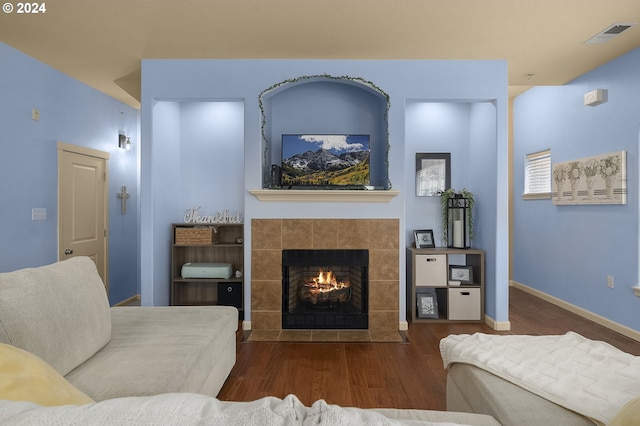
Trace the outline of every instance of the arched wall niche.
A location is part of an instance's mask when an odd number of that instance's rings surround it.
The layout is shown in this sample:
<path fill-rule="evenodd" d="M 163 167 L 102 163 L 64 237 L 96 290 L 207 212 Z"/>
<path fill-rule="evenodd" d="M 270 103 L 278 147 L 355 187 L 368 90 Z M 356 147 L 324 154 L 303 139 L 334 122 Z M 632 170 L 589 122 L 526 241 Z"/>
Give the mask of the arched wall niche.
<path fill-rule="evenodd" d="M 262 117 L 261 129 L 262 143 L 262 187 L 266 189 L 271 188 L 271 168 L 273 164 L 281 165 L 281 134 L 305 133 L 310 134 L 370 134 L 370 143 L 371 185 L 376 189 L 391 189 L 388 170 L 389 137 L 388 126 L 389 95 L 373 83 L 357 77 L 321 75 L 299 77 L 279 82 L 261 92 L 259 96 L 259 105 Z"/>

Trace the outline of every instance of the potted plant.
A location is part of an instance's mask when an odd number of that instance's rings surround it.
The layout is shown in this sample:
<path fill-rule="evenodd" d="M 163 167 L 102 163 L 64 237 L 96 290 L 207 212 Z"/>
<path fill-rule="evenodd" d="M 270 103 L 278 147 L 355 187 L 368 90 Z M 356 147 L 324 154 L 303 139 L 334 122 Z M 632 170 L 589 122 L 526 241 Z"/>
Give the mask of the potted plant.
<path fill-rule="evenodd" d="M 442 234 L 443 244 L 448 245 L 449 234 L 448 236 L 449 221 L 448 214 L 449 200 L 453 198 L 463 198 L 467 199 L 466 220 L 467 235 L 470 241 L 473 240 L 473 232 L 474 224 L 473 220 L 474 196 L 472 192 L 464 188 L 458 192 L 452 188 L 446 190 L 439 193 L 440 197 L 442 216 L 441 228 Z M 463 243 L 466 247 L 466 242 Z"/>

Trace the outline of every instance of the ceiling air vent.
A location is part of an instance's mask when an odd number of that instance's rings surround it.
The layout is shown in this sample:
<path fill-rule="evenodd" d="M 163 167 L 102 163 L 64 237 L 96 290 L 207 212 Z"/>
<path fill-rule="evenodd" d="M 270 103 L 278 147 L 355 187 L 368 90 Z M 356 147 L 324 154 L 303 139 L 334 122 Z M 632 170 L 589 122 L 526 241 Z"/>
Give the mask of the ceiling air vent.
<path fill-rule="evenodd" d="M 623 32 L 627 30 L 637 23 L 615 23 L 605 29 L 599 33 L 588 40 L 584 42 L 584 44 L 605 43 L 616 37 Z"/>

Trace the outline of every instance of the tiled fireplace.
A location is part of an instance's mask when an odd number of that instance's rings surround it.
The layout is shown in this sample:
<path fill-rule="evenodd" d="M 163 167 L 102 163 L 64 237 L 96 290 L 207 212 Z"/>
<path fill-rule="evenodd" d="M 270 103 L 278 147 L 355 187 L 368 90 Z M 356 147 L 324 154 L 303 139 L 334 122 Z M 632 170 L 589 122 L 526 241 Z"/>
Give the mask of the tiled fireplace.
<path fill-rule="evenodd" d="M 319 250 L 352 249 L 367 250 L 369 259 L 368 280 L 368 327 L 370 331 L 398 331 L 399 320 L 399 220 L 395 219 L 252 219 L 252 236 L 251 259 L 252 270 L 251 289 L 251 326 L 253 330 L 282 330 L 282 256 L 283 250 Z"/>

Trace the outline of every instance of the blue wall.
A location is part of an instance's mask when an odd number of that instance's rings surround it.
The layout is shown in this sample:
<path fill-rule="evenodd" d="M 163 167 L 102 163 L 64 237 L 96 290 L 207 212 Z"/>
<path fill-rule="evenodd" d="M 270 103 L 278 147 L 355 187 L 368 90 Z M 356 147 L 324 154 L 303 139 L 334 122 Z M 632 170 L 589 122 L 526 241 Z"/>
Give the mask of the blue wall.
<path fill-rule="evenodd" d="M 440 197 L 419 197 L 415 195 L 415 153 L 451 153 L 451 187 L 457 189 L 468 188 L 472 183 L 469 179 L 469 152 L 470 136 L 471 104 L 466 103 L 427 102 L 414 100 L 410 100 L 406 105 L 405 151 L 406 155 L 405 162 L 407 166 L 405 177 L 405 185 L 407 189 L 406 200 L 406 235 L 407 241 L 412 241 L 414 229 L 433 229 L 437 247 L 442 245 Z"/>
<path fill-rule="evenodd" d="M 179 205 L 194 208 L 201 206 L 201 214 L 208 215 L 227 209 L 232 213 L 243 210 L 243 194 L 238 191 L 229 191 L 230 187 L 242 187 L 244 176 L 244 103 L 239 101 L 220 101 L 216 102 L 195 102 L 181 104 L 180 169 L 180 179 L 181 187 Z"/>
<path fill-rule="evenodd" d="M 138 111 L 127 106 L 39 62 L 0 42 L 0 199 L 0 253 L 0 273 L 57 262 L 57 141 L 90 148 L 110 153 L 109 168 L 109 286 L 111 303 L 117 303 L 138 293 L 137 278 L 138 257 L 137 244 L 137 173 Z M 120 128 L 131 135 L 134 142 L 132 151 L 126 152 L 117 147 L 117 138 Z M 116 196 L 123 184 L 131 194 L 126 215 L 120 214 L 120 203 Z M 41 221 L 31 221 L 31 208 L 46 208 L 47 218 Z M 31 117 L 32 107 L 40 110 L 40 121 L 34 121 Z"/>
<path fill-rule="evenodd" d="M 142 66 L 142 94 L 141 134 L 143 139 L 141 173 L 141 284 L 143 305 L 160 305 L 168 303 L 170 223 L 181 219 L 186 206 L 177 195 L 183 176 L 180 172 L 178 141 L 184 133 L 176 102 L 201 102 L 219 99 L 239 101 L 244 104 L 244 116 L 240 124 L 244 129 L 244 184 L 231 181 L 226 189 L 221 189 L 220 197 L 242 194 L 245 222 L 245 306 L 251 306 L 247 295 L 251 278 L 251 219 L 284 217 L 295 218 L 399 218 L 401 228 L 400 247 L 410 246 L 412 240 L 406 237 L 418 221 L 419 212 L 415 209 L 415 152 L 426 151 L 418 148 L 420 136 L 404 134 L 416 126 L 405 107 L 410 99 L 428 103 L 454 103 L 453 111 L 464 118 L 464 129 L 443 126 L 440 132 L 454 131 L 454 146 L 447 144 L 447 151 L 456 151 L 456 177 L 453 183 L 459 187 L 467 187 L 483 197 L 480 217 L 484 218 L 478 244 L 488 253 L 487 272 L 492 281 L 488 283 L 487 315 L 501 322 L 508 321 L 507 174 L 507 65 L 501 61 L 341 61 L 287 60 L 144 60 Z M 259 93 L 285 80 L 317 75 L 348 76 L 372 82 L 391 97 L 388 119 L 389 142 L 388 171 L 392 188 L 401 193 L 388 203 L 368 203 L 342 202 L 337 210 L 335 203 L 261 202 L 247 191 L 262 188 L 264 154 L 261 133 L 262 117 L 258 102 Z M 400 270 L 400 321 L 405 320 L 405 273 Z M 193 187 L 194 194 L 205 197 L 209 190 L 207 183 L 203 181 L 199 187 Z M 231 172 L 234 165 L 221 162 L 218 171 L 221 177 Z M 269 134 L 276 131 L 278 116 L 275 124 L 269 122 L 266 129 Z M 405 265 L 405 249 L 398 253 L 400 265 Z M 439 210 L 436 219 L 427 217 L 424 223 L 439 223 Z M 474 154 L 480 154 L 481 162 L 470 161 Z M 250 320 L 251 311 L 245 311 L 245 320 Z M 325 114 L 317 113 L 318 120 L 323 120 Z M 321 130 L 327 133 L 326 121 Z M 298 111 L 291 109 L 291 117 Z"/>
<path fill-rule="evenodd" d="M 513 276 L 514 280 L 634 330 L 640 330 L 640 298 L 634 296 L 630 287 L 639 283 L 638 258 L 639 221 L 638 208 L 638 155 L 640 120 L 640 49 L 637 49 L 592 71 L 561 87 L 536 87 L 517 97 L 513 105 L 514 136 L 514 179 Z M 582 205 L 576 206 L 554 205 L 551 200 L 523 200 L 521 196 L 524 185 L 524 155 L 551 148 L 552 163 L 561 162 L 621 150 L 627 151 L 627 183 L 628 193 L 626 205 Z M 607 89 L 609 101 L 597 106 L 583 106 L 583 95 L 595 89 Z M 606 281 L 608 275 L 614 276 L 614 289 L 607 288 Z"/>

